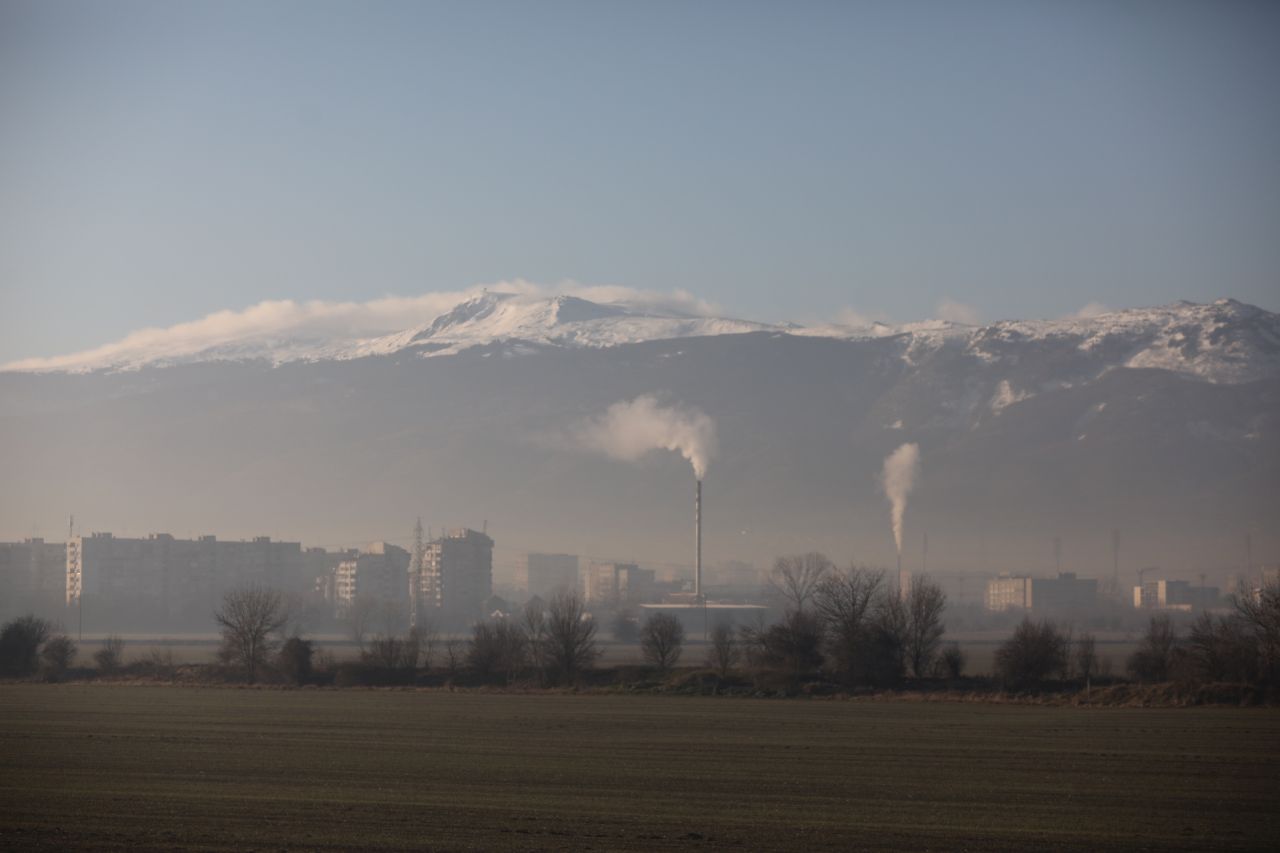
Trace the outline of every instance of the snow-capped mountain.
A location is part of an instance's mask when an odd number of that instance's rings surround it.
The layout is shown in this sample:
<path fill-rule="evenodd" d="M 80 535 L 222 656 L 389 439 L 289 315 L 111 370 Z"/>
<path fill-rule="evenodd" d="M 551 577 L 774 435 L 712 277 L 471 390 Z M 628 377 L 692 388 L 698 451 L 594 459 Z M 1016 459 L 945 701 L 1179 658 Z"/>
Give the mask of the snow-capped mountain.
<path fill-rule="evenodd" d="M 489 292 L 465 301 L 428 324 L 391 335 L 357 343 L 341 355 L 346 358 L 411 352 L 428 357 L 454 354 L 475 347 L 502 343 L 516 345 L 574 348 L 602 348 L 649 341 L 778 330 L 782 327 L 742 320 L 699 316 L 622 303 L 601 304 L 574 296 L 535 297 L 503 292 Z"/>
<path fill-rule="evenodd" d="M 0 524 L 11 537 L 33 535 L 30 520 L 75 517 L 95 529 L 289 535 L 310 544 L 343 545 L 406 534 L 417 514 L 439 525 L 487 520 L 505 551 L 546 550 L 680 562 L 688 552 L 688 465 L 677 454 L 657 452 L 632 465 L 584 452 L 565 436 L 618 402 L 649 394 L 699 410 L 713 420 L 720 449 L 705 479 L 707 559 L 743 559 L 762 565 L 778 554 L 813 548 L 886 566 L 894 562 L 879 474 L 886 455 L 906 441 L 920 446 L 921 472 L 906 518 L 908 542 L 928 529 L 936 569 L 1048 571 L 1051 538 L 1066 540 L 1065 568 L 1096 576 L 1110 564 L 1110 530 L 1123 527 L 1129 559 L 1153 566 L 1167 561 L 1183 573 L 1234 565 L 1244 531 L 1251 531 L 1256 555 L 1280 553 L 1274 522 L 1280 506 L 1280 317 L 1233 300 L 1121 311 L 1083 319 L 999 322 L 980 327 L 937 321 L 900 325 L 799 327 L 727 320 L 671 305 L 481 292 L 421 313 L 401 331 L 353 339 L 333 331 L 286 334 L 266 317 L 261 334 L 144 335 L 82 358 L 0 372 Z"/>
<path fill-rule="evenodd" d="M 1213 382 L 1241 383 L 1276 375 L 1280 368 L 1280 316 L 1228 298 L 1206 305 L 1183 302 L 1156 308 L 1121 310 L 1090 317 L 1059 320 L 1008 320 L 978 327 L 943 321 L 865 326 L 772 324 L 702 315 L 636 301 L 597 302 L 570 295 L 551 296 L 487 290 L 462 301 L 425 323 L 382 335 L 367 336 L 260 329 L 252 324 L 214 341 L 184 336 L 181 326 L 131 337 L 117 344 L 55 359 L 33 359 L 4 366 L 5 370 L 86 372 L 127 370 L 212 362 L 264 361 L 273 365 L 398 355 L 429 358 L 455 355 L 475 348 L 500 347 L 508 356 L 555 349 L 601 349 L 653 341 L 740 334 L 765 333 L 859 341 L 890 341 L 905 364 L 917 367 L 941 356 L 968 358 L 990 370 L 1010 370 L 1009 382 L 1022 387 L 1003 394 L 1004 399 L 1087 380 L 1116 367 L 1161 369 Z"/>

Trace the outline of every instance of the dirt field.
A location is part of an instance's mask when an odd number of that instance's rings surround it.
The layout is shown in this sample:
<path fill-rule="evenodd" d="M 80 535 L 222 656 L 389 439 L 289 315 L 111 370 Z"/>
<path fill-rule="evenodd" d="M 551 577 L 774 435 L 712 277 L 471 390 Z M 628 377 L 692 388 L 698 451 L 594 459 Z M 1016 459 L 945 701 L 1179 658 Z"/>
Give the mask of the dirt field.
<path fill-rule="evenodd" d="M 754 700 L 647 696 L 537 695 L 396 691 L 254 690 L 88 685 L 4 685 L 0 687 L 0 849 L 234 849 L 649 850 L 660 848 L 764 850 L 1273 849 L 1280 832 L 1280 713 L 1259 709 L 1082 709 L 893 701 Z"/>

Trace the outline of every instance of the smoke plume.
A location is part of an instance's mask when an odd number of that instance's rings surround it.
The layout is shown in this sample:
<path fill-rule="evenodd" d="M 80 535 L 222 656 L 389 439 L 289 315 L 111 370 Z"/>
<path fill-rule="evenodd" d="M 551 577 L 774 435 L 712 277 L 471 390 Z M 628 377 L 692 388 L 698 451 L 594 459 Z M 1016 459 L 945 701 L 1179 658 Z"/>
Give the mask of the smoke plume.
<path fill-rule="evenodd" d="M 885 459 L 881 479 L 882 488 L 891 505 L 893 533 L 898 553 L 902 553 L 903 533 L 903 520 L 908 499 L 919 471 L 919 449 L 916 443 L 905 443 L 899 447 Z"/>
<path fill-rule="evenodd" d="M 642 395 L 633 400 L 614 403 L 602 414 L 579 425 L 573 433 L 573 440 L 578 446 L 622 460 L 636 461 L 652 450 L 665 449 L 680 453 L 691 465 L 697 478 L 702 479 L 709 463 L 716 451 L 716 438 L 714 422 L 709 416 L 697 409 L 678 405 L 663 405 L 655 395 Z"/>

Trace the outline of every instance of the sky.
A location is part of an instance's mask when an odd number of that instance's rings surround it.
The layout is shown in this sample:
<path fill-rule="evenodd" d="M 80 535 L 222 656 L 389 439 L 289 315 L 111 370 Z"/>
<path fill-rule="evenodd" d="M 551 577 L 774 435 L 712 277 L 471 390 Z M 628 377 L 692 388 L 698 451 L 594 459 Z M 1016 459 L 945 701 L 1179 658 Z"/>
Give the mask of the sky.
<path fill-rule="evenodd" d="M 163 327 L 276 299 L 364 302 L 515 280 L 688 292 L 734 316 L 773 322 L 851 318 L 987 320 L 1067 315 L 1087 305 L 1125 307 L 1228 296 L 1280 311 L 1280 3 L 1209 2 L 715 3 L 79 2 L 0 0 L 0 361 L 90 349 L 146 327 Z"/>

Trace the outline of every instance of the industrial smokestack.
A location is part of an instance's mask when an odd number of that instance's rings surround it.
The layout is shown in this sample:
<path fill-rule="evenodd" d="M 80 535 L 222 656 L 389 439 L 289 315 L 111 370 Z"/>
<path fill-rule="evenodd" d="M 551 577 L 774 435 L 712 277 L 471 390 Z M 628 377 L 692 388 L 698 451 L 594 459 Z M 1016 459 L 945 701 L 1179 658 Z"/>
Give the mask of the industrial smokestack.
<path fill-rule="evenodd" d="M 701 580 L 702 574 L 702 541 L 701 508 L 702 482 L 699 478 L 696 482 L 695 505 L 695 584 L 694 591 L 696 600 L 702 600 Z"/>

